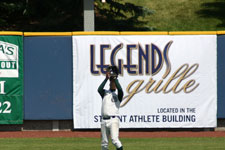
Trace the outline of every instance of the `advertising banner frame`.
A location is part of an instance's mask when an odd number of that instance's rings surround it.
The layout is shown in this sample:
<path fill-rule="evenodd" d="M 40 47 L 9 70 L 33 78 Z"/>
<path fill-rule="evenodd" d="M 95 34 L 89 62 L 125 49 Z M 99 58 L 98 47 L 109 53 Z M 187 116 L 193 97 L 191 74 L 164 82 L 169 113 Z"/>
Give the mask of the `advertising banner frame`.
<path fill-rule="evenodd" d="M 97 87 L 96 84 L 100 84 L 104 77 L 104 73 L 101 67 L 103 63 L 107 64 L 114 63 L 114 60 L 110 62 L 110 58 L 116 58 L 117 64 L 124 63 L 126 68 L 123 78 L 119 76 L 122 85 L 127 82 L 123 80 L 124 76 L 133 80 L 130 84 L 134 87 L 123 87 L 126 92 L 125 97 L 129 100 L 129 96 L 138 98 L 135 94 L 140 92 L 139 97 L 146 98 L 143 91 L 133 90 L 137 84 L 142 85 L 141 80 L 135 78 L 135 74 L 139 73 L 140 77 L 144 78 L 143 72 L 148 75 L 149 71 L 140 69 L 140 64 L 138 69 L 131 65 L 139 63 L 138 59 L 128 63 L 128 51 L 134 49 L 132 56 L 137 58 L 141 49 L 142 53 L 142 57 L 148 57 L 143 52 L 149 45 L 149 54 L 157 54 L 158 58 L 161 52 L 164 64 L 161 70 L 157 72 L 157 63 L 161 61 L 156 59 L 150 63 L 155 63 L 151 69 L 155 69 L 151 76 L 158 80 L 158 85 L 170 83 L 168 79 L 172 75 L 175 79 L 179 72 L 186 73 L 187 77 L 183 74 L 184 79 L 178 79 L 181 81 L 189 77 L 191 79 L 182 85 L 187 87 L 178 90 L 178 85 L 168 90 L 169 85 L 162 90 L 159 100 L 153 95 L 150 96 L 155 99 L 153 103 L 149 103 L 154 111 L 143 111 L 146 105 L 145 101 L 138 109 L 135 115 L 135 110 L 139 104 L 129 102 L 129 110 L 120 109 L 121 128 L 199 128 L 206 127 L 208 128 L 217 126 L 216 119 L 217 106 L 216 61 L 216 35 L 156 35 L 130 36 L 106 35 L 102 36 L 98 35 L 92 35 L 90 36 L 73 36 L 74 80 L 74 128 L 99 128 L 101 118 L 100 113 L 101 101 L 99 96 L 96 91 Z M 205 95 L 205 91 L 209 94 L 205 101 L 201 100 Z M 178 93 L 178 98 L 173 97 L 171 93 Z M 170 101 L 166 99 L 174 99 L 172 106 Z M 151 49 L 155 49 L 155 53 L 150 52 Z M 102 61 L 103 54 L 107 58 Z M 87 63 L 83 62 L 81 66 L 81 62 L 83 58 Z M 186 93 L 190 93 L 193 91 L 192 97 Z M 179 99 L 184 103 L 179 105 Z M 118 44 L 123 43 L 122 49 Z M 89 56 L 96 52 L 95 56 Z M 158 93 L 156 87 L 154 93 Z M 127 104 L 125 100 L 122 106 Z M 99 52 L 104 50 L 105 54 Z M 159 80 L 163 78 L 168 81 Z M 81 91 L 83 87 L 86 91 Z M 137 93 L 130 95 L 134 91 Z M 142 103 L 142 98 L 138 100 Z M 81 80 L 82 84 L 77 83 Z M 92 66 L 94 60 L 95 66 Z M 142 66 L 147 64 L 143 62 Z M 207 71 L 209 67 L 211 72 Z M 89 84 L 93 87 L 86 86 Z M 157 78 L 158 74 L 161 78 Z M 177 81 L 175 85 L 180 83 Z M 81 110 L 86 110 L 86 113 Z M 118 54 L 117 57 L 113 55 Z M 208 84 L 208 77 L 210 82 Z M 198 99 L 194 97 L 199 96 Z M 182 99 L 189 99 L 185 101 Z M 93 83 L 92 81 L 98 81 Z M 180 92 L 182 89 L 184 92 Z M 107 50 L 112 52 L 107 52 Z M 149 87 L 150 85 L 145 85 Z"/>

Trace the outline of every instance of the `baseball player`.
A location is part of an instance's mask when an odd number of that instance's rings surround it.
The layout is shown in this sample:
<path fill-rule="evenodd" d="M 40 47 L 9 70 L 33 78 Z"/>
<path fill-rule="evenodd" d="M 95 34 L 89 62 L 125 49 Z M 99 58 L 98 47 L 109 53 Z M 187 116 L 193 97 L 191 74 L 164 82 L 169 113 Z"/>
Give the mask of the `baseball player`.
<path fill-rule="evenodd" d="M 102 139 L 101 144 L 102 150 L 108 150 L 108 145 L 109 137 L 110 135 L 113 144 L 117 149 L 118 150 L 123 150 L 123 147 L 119 139 L 119 117 L 118 119 L 119 113 L 119 109 L 123 96 L 123 91 L 121 87 L 117 78 L 118 74 L 118 70 L 116 66 L 111 66 L 107 68 L 107 70 L 106 77 L 99 87 L 98 91 L 102 98 L 102 104 L 101 113 L 102 117 L 101 128 L 101 135 Z M 108 80 L 110 80 L 110 89 L 105 91 L 104 87 Z M 115 93 L 116 89 L 118 90 L 118 94 Z"/>

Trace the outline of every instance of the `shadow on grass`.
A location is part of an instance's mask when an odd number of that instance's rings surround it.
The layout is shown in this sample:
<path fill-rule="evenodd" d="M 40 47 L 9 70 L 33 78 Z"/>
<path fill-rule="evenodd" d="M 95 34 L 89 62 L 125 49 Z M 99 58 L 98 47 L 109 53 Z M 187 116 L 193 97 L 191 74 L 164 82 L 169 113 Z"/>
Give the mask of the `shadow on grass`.
<path fill-rule="evenodd" d="M 220 1 L 212 2 L 204 3 L 201 5 L 202 9 L 196 12 L 200 17 L 207 18 L 216 18 L 222 21 L 216 26 L 218 27 L 225 27 L 225 0 L 218 0 Z"/>
<path fill-rule="evenodd" d="M 123 0 L 105 0 L 108 2 L 104 4 L 100 0 L 96 0 L 95 3 L 95 17 L 96 23 L 95 21 L 97 31 L 115 31 L 113 30 L 120 31 L 150 31 L 154 30 L 154 28 L 147 25 L 148 21 L 144 20 L 145 16 L 151 15 L 155 12 L 154 11 L 146 7 L 140 6 L 135 5 L 135 4 L 127 2 L 123 2 Z"/>

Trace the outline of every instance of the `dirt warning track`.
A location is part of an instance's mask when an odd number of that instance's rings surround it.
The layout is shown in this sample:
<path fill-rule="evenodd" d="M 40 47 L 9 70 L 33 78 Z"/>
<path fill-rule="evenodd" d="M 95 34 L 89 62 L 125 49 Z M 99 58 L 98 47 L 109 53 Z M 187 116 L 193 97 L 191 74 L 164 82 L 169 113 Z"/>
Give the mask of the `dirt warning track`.
<path fill-rule="evenodd" d="M 142 131 L 134 132 L 124 131 L 120 131 L 120 137 L 123 138 L 162 138 L 181 137 L 225 137 L 225 132 L 223 131 L 207 131 L 195 132 L 187 131 L 169 132 L 165 131 L 155 132 Z M 8 132 L 2 131 L 4 132 L 0 132 L 0 138 L 36 138 L 55 137 L 83 137 L 100 138 L 100 132 L 98 131 L 54 131 L 56 132 L 50 131 L 24 131 Z"/>

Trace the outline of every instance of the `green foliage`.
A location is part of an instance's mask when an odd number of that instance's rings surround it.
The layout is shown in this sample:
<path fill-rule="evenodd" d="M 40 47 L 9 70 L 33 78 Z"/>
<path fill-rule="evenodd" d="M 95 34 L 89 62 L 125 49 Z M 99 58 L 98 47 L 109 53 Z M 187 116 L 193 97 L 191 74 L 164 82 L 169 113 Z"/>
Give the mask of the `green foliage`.
<path fill-rule="evenodd" d="M 24 9 L 25 5 L 24 0 L 1 0 L 0 3 L 0 26 L 1 30 L 9 30 L 14 29 L 17 25 L 17 23 L 21 20 L 19 20 L 23 14 Z"/>
<path fill-rule="evenodd" d="M 161 0 L 109 0 L 105 3 L 103 3 L 99 0 L 93 0 L 95 5 L 95 31 L 150 31 L 154 30 L 159 31 L 178 31 L 225 30 L 225 4 L 224 0 L 169 0 L 165 1 Z M 83 31 L 83 0 L 9 0 L 0 0 L 0 29 L 4 31 L 31 31 L 35 32 L 42 31 Z"/>
<path fill-rule="evenodd" d="M 45 1 L 35 0 L 30 0 L 27 5 L 26 14 L 30 21 L 30 27 L 28 27 L 28 30 L 35 31 L 71 31 L 76 29 L 77 30 L 83 30 L 82 25 L 82 15 L 83 7 L 82 9 L 83 4 L 81 0 L 49 0 Z"/>
<path fill-rule="evenodd" d="M 2 30 L 8 30 L 31 31 L 83 31 L 83 0 L 45 0 L 47 1 L 39 0 L 0 0 L 0 8 L 1 12 L 0 17 L 0 26 Z M 152 13 L 150 10 L 130 3 L 123 3 L 122 0 L 108 0 L 105 6 L 100 0 L 96 0 L 95 4 L 96 6 L 96 30 L 151 30 L 151 28 L 143 26 L 147 23 L 144 21 L 138 21 L 138 17 L 143 17 Z"/>
<path fill-rule="evenodd" d="M 26 15 L 29 20 L 29 26 L 27 26 L 26 30 L 33 31 L 71 31 L 75 29 L 78 30 L 83 30 L 82 25 L 82 15 L 83 7 L 82 9 L 83 4 L 81 0 L 49 0 L 45 1 L 35 0 L 30 0 L 27 4 Z"/>
<path fill-rule="evenodd" d="M 148 8 L 142 7 L 143 6 L 138 6 L 128 2 L 124 2 L 121 0 L 107 0 L 107 3 L 103 3 L 99 0 L 95 0 L 96 18 L 96 30 L 107 30 L 126 31 L 147 30 L 153 30 L 153 28 L 144 25 L 148 22 L 146 21 L 141 21 L 140 22 L 139 17 L 145 18 L 143 17 L 153 14 L 153 11 Z"/>
<path fill-rule="evenodd" d="M 217 27 L 225 27 L 225 1 L 221 0 L 220 1 L 210 2 L 202 3 L 201 5 L 202 9 L 197 11 L 197 13 L 200 17 L 207 18 L 215 18 L 221 21 L 221 22 L 217 24 Z"/>
<path fill-rule="evenodd" d="M 78 30 L 83 31 L 83 24 L 82 20 L 83 18 L 82 14 L 83 10 L 83 0 L 45 0 L 47 1 L 39 0 L 2 0 L 0 3 L 1 16 L 0 21 L 0 26 L 2 30 L 8 30 L 31 31 L 69 31 Z"/>

